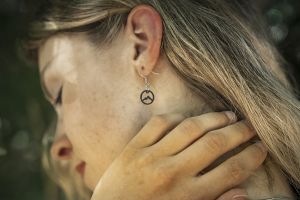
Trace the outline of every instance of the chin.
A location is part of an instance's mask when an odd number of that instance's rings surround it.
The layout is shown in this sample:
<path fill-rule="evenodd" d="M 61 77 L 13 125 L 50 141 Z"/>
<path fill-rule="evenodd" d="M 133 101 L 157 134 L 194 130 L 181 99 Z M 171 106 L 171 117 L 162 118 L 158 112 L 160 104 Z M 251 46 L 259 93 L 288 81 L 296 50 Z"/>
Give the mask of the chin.
<path fill-rule="evenodd" d="M 95 178 L 95 176 L 90 175 L 92 174 L 86 173 L 84 177 L 83 178 L 84 185 L 89 189 L 89 190 L 94 191 L 95 188 L 98 182 Z"/>
<path fill-rule="evenodd" d="M 92 184 L 86 184 L 86 185 L 89 190 L 94 192 L 96 186 Z"/>

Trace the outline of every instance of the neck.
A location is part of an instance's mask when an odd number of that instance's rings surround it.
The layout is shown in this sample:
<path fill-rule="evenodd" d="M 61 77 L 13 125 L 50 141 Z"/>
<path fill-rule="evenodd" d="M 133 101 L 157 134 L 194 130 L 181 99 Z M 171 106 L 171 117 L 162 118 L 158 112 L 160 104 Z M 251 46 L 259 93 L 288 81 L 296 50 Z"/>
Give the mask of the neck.
<path fill-rule="evenodd" d="M 170 73 L 162 73 L 160 78 L 160 82 L 156 82 L 156 88 L 159 88 L 159 96 L 156 100 L 155 107 L 153 107 L 152 114 L 160 114 L 176 112 L 185 114 L 188 117 L 197 116 L 209 112 L 215 111 L 205 103 L 205 101 L 194 94 L 186 88 L 182 81 L 178 81 L 178 77 L 171 71 Z M 249 195 L 250 199 L 261 199 L 269 197 L 286 196 L 295 199 L 289 185 L 287 180 L 276 164 L 267 159 L 263 165 L 248 179 L 244 183 L 240 185 L 240 187 L 246 189 Z M 237 152 L 242 150 L 242 146 L 238 148 L 225 154 L 215 162 L 215 164 L 219 163 L 225 160 Z M 241 146 L 249 145 L 250 143 Z"/>
<path fill-rule="evenodd" d="M 288 197 L 292 199 L 296 199 L 291 189 L 287 179 L 279 169 L 279 167 L 268 157 L 264 163 L 247 181 L 240 185 L 242 187 L 246 189 L 251 199 L 260 199 L 274 197 Z"/>
<path fill-rule="evenodd" d="M 291 189 L 287 179 L 279 168 L 277 164 L 272 161 L 269 156 L 268 156 L 262 166 L 252 175 L 245 182 L 238 186 L 247 190 L 250 199 L 261 199 L 273 197 L 288 197 L 292 199 L 296 199 Z M 218 163 L 222 162 L 242 150 L 247 146 L 251 144 L 251 142 L 247 142 L 239 147 L 225 154 L 216 161 L 211 167 L 212 168 L 218 165 Z M 189 116 L 194 116 L 213 111 L 211 108 L 201 103 L 201 110 L 195 108 L 185 113 Z"/>

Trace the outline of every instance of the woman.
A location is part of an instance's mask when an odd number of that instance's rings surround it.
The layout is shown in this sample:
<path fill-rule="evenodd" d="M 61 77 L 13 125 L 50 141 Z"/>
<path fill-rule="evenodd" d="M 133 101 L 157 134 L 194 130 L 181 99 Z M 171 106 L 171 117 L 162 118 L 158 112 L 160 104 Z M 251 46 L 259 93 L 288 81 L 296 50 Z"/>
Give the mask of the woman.
<path fill-rule="evenodd" d="M 72 149 L 72 160 L 83 177 L 85 184 L 94 191 L 93 199 L 153 199 L 214 199 L 235 185 L 228 180 L 207 184 L 205 177 L 213 177 L 217 170 L 226 165 L 228 160 L 216 167 L 221 162 L 234 154 L 239 155 L 239 163 L 243 160 L 238 152 L 245 148 L 246 144 L 222 157 L 216 162 L 209 166 L 220 154 L 230 150 L 253 137 L 254 129 L 270 154 L 263 167 L 256 171 L 251 178 L 239 186 L 246 189 L 251 199 L 257 199 L 280 196 L 294 197 L 288 185 L 288 181 L 299 188 L 300 182 L 299 157 L 300 148 L 299 129 L 299 103 L 280 65 L 279 55 L 261 31 L 252 13 L 244 10 L 240 3 L 229 1 L 194 0 L 182 1 L 136 0 L 90 0 L 92 1 L 56 2 L 48 6 L 35 27 L 30 45 L 30 54 L 38 60 L 47 97 L 54 105 L 59 116 L 58 127 L 67 137 L 53 145 L 53 155 L 64 155 L 67 160 Z M 144 166 L 155 166 L 161 179 L 157 184 L 146 182 L 142 177 L 151 171 Z M 190 186 L 192 179 L 185 179 L 188 173 L 194 173 L 199 169 L 200 176 L 198 185 L 199 191 L 195 193 L 195 185 Z M 229 123 L 224 113 L 215 111 L 233 110 L 241 121 L 234 124 L 234 120 Z M 243 167 L 255 168 L 264 156 L 258 153 L 259 161 L 245 162 Z M 59 143 L 65 144 L 68 148 L 57 148 Z M 201 115 L 184 121 L 186 116 Z M 253 146 L 248 146 L 245 150 L 254 152 Z M 154 118 L 146 124 L 152 115 L 163 115 Z M 230 163 L 239 172 L 240 166 Z M 175 175 L 181 175 L 183 170 L 185 175 L 175 179 Z M 217 192 L 208 192 L 208 186 Z M 183 132 L 189 135 L 178 137 Z M 136 148 L 143 152 L 137 155 Z M 166 161 L 170 156 L 175 159 Z M 160 159 L 165 165 L 158 164 Z M 165 113 L 182 113 L 168 115 Z M 168 135 L 164 134 L 174 128 Z M 207 154 L 203 153 L 206 146 Z M 241 179 L 239 174 L 235 179 Z"/>

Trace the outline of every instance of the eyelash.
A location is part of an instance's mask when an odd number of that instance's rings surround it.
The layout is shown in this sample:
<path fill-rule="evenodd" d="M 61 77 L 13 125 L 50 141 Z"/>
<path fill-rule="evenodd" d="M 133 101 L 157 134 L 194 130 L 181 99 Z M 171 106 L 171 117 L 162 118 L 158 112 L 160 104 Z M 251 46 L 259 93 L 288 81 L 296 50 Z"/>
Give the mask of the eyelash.
<path fill-rule="evenodd" d="M 58 94 L 55 100 L 55 105 L 61 105 L 62 103 L 62 87 L 60 87 Z"/>

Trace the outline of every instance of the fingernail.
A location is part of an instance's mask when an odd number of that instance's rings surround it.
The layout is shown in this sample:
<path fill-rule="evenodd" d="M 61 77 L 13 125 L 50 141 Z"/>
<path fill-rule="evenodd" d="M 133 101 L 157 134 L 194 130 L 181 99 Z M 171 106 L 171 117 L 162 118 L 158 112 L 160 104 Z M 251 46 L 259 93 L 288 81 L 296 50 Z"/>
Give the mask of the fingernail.
<path fill-rule="evenodd" d="M 224 111 L 224 115 L 225 113 L 226 115 L 230 120 L 230 123 L 236 122 L 237 118 L 234 112 L 230 111 Z"/>
<path fill-rule="evenodd" d="M 248 197 L 248 195 L 237 195 L 233 196 L 232 200 L 246 200 Z"/>
<path fill-rule="evenodd" d="M 263 152 L 267 152 L 267 149 L 265 145 L 260 141 L 256 142 L 255 145 L 259 147 Z"/>

